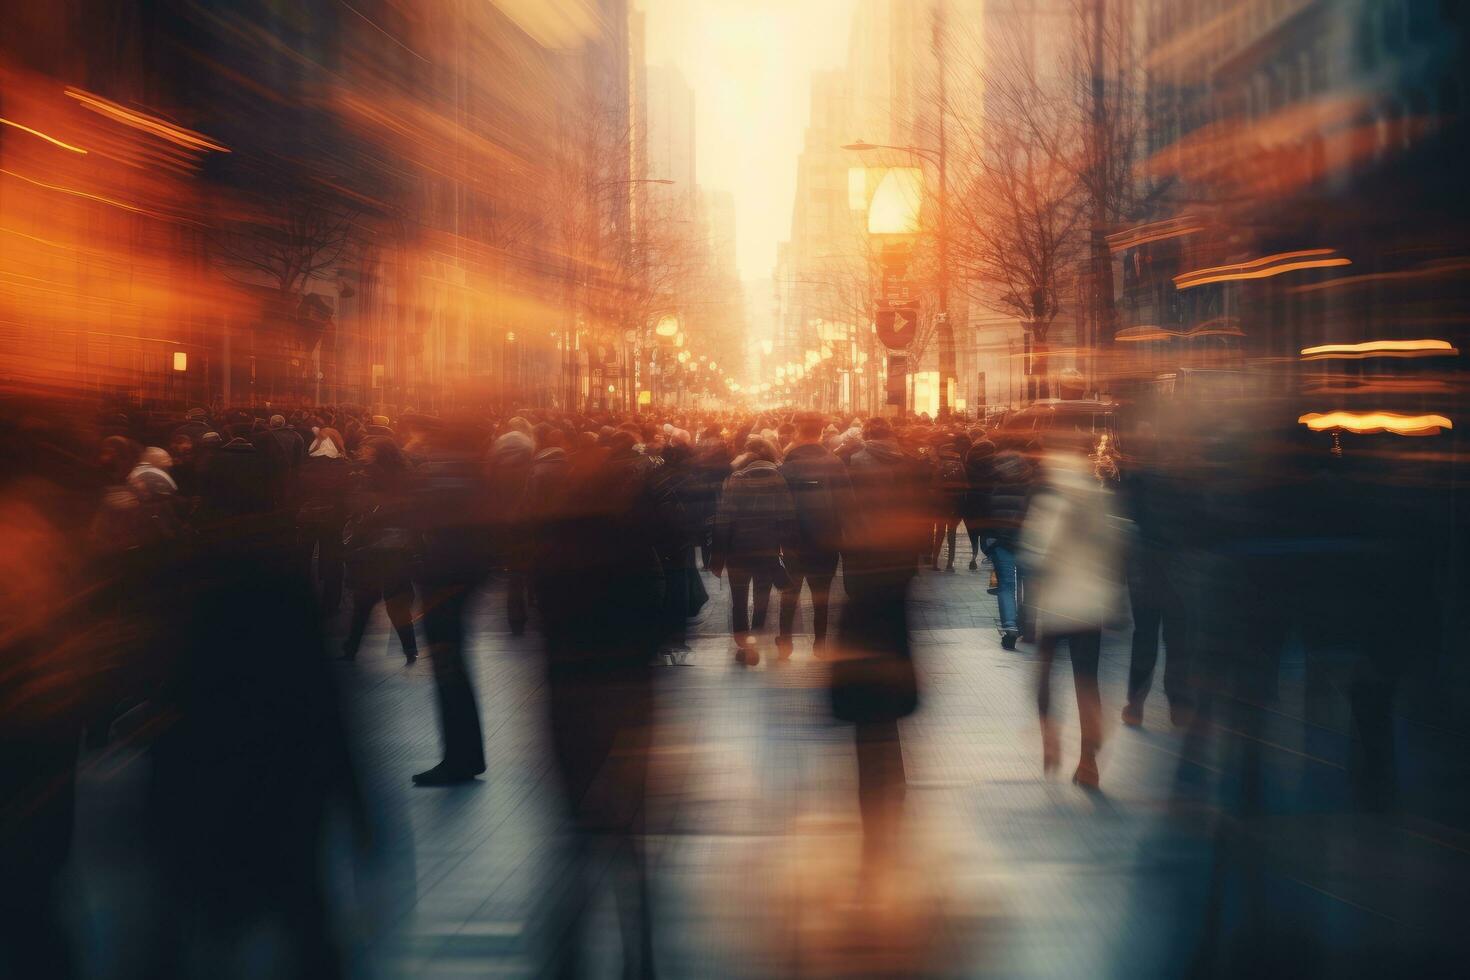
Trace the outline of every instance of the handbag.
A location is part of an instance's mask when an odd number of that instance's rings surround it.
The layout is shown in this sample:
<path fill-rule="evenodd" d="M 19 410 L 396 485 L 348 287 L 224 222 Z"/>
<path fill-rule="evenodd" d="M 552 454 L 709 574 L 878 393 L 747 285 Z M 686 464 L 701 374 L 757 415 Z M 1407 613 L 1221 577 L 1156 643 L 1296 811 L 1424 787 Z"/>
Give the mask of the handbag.
<path fill-rule="evenodd" d="M 845 722 L 864 723 L 896 721 L 913 713 L 918 705 L 917 677 L 912 659 L 905 656 L 879 654 L 832 660 L 829 682 L 830 703 L 833 717 Z"/>
<path fill-rule="evenodd" d="M 779 591 L 788 591 L 792 585 L 792 578 L 781 557 L 777 555 L 773 560 L 773 565 L 771 571 L 771 581 L 774 588 Z"/>

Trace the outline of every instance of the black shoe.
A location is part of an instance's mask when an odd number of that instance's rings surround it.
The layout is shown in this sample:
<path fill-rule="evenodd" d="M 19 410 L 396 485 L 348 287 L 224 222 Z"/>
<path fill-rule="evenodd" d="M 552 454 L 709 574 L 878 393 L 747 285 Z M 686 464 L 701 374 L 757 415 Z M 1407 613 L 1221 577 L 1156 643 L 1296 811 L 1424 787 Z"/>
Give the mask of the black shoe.
<path fill-rule="evenodd" d="M 956 570 L 952 561 L 950 561 L 945 567 L 944 571 L 948 573 L 955 573 Z"/>
<path fill-rule="evenodd" d="M 483 764 L 476 767 L 453 767 L 442 763 L 429 770 L 413 775 L 412 780 L 417 786 L 444 786 L 460 784 L 471 781 L 486 770 Z"/>
<path fill-rule="evenodd" d="M 972 558 L 969 563 L 968 568 L 973 571 L 978 569 L 978 565 L 976 559 Z"/>
<path fill-rule="evenodd" d="M 417 661 L 418 657 L 416 652 L 405 652 L 405 666 L 411 666 Z"/>
<path fill-rule="evenodd" d="M 1130 702 L 1123 707 L 1122 714 L 1122 720 L 1125 725 L 1129 727 L 1141 727 L 1143 722 L 1143 709 L 1141 704 L 1135 704 Z"/>
<path fill-rule="evenodd" d="M 1020 634 L 1014 631 L 1007 631 L 1002 634 L 1001 643 L 1003 649 L 1010 651 L 1015 650 Z"/>

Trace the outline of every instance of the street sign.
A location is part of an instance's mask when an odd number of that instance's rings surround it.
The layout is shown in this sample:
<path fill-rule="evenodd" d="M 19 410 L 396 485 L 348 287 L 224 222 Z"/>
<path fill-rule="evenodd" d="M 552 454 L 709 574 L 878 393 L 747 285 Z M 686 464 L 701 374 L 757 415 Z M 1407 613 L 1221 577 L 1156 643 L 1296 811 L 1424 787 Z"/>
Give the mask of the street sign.
<path fill-rule="evenodd" d="M 918 311 L 916 306 L 908 305 L 895 308 L 879 308 L 875 314 L 875 324 L 880 341 L 891 350 L 903 350 L 908 348 L 912 343 L 917 331 Z"/>

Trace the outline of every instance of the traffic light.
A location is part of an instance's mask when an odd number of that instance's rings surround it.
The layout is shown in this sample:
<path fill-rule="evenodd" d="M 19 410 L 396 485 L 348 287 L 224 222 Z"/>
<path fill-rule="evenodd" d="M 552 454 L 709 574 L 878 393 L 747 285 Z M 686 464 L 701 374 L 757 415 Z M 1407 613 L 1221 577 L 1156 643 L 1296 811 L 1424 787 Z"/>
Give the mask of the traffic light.
<path fill-rule="evenodd" d="M 902 350 L 910 346 L 917 331 L 918 309 L 914 306 L 901 306 L 896 308 L 879 309 L 875 315 L 875 324 L 879 338 L 889 349 Z"/>

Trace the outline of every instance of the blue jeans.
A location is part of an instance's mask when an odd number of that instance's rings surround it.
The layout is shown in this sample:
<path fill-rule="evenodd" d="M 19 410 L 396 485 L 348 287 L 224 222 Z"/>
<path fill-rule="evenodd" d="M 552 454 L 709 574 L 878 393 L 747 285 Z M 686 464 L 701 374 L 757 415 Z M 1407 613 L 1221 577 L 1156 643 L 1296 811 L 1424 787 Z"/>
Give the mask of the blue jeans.
<path fill-rule="evenodd" d="M 1019 622 L 1021 573 L 1017 563 L 1014 543 L 987 536 L 985 550 L 991 559 L 998 579 L 998 602 L 1001 630 L 1007 632 L 1020 632 Z"/>

